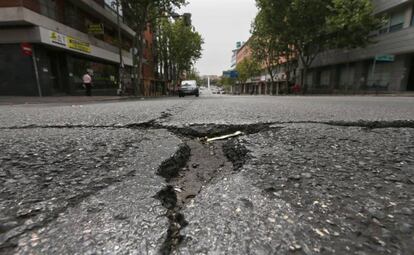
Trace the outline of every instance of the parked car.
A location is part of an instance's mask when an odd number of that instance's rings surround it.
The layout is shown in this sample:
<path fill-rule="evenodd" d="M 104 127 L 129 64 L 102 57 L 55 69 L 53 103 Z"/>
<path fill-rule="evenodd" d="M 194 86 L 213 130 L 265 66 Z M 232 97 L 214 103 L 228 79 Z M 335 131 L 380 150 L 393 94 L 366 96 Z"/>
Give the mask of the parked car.
<path fill-rule="evenodd" d="M 194 80 L 184 80 L 186 81 L 182 81 L 181 85 L 178 90 L 179 97 L 183 97 L 187 95 L 194 95 L 197 97 L 199 97 L 200 91 L 199 93 L 199 89 L 197 86 L 197 82 Z"/>

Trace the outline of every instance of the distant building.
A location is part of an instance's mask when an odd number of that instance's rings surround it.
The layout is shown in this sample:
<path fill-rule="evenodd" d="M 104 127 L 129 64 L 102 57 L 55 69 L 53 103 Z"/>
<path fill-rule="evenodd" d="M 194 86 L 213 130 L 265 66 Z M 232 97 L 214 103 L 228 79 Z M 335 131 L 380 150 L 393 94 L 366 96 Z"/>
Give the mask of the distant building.
<path fill-rule="evenodd" d="M 365 49 L 345 50 L 333 51 L 325 52 L 315 59 L 311 70 L 307 75 L 305 81 L 313 92 L 354 91 L 414 91 L 414 29 L 413 0 L 373 0 L 375 8 L 375 15 L 384 15 L 389 17 L 388 22 L 380 30 L 373 32 L 373 38 L 377 43 L 370 45 Z"/>
<path fill-rule="evenodd" d="M 236 43 L 236 48 L 233 50 L 232 51 L 231 65 L 231 69 L 235 69 L 237 64 L 237 55 L 238 51 L 242 46 L 245 43 L 240 41 Z"/>
<path fill-rule="evenodd" d="M 87 69 L 94 72 L 94 95 L 105 94 L 116 95 L 119 84 L 117 80 L 120 63 L 118 45 L 117 19 L 115 11 L 102 0 L 9 0 L 0 2 L 0 95 L 38 96 L 40 91 L 43 96 L 54 95 L 74 95 L 83 94 L 81 78 Z M 126 25 L 121 23 L 123 55 L 123 64 L 126 70 L 124 78 L 125 82 L 131 81 L 132 56 L 131 50 L 135 33 Z M 39 88 L 36 81 L 36 68 L 39 79 Z M 34 62 L 30 55 L 35 55 Z"/>
<path fill-rule="evenodd" d="M 144 57 L 142 69 L 142 84 L 143 88 L 142 92 L 143 96 L 151 96 L 162 95 L 164 92 L 163 85 L 156 82 L 156 65 L 154 55 L 155 57 L 154 34 L 152 29 L 152 25 L 148 24 L 147 28 L 144 34 L 145 40 Z"/>

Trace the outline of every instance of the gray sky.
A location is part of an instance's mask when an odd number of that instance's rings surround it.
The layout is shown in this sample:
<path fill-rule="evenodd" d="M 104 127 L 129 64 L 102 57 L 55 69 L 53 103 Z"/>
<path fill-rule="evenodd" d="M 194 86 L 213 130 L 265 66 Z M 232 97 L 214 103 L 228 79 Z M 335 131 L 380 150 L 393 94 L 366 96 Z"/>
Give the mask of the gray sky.
<path fill-rule="evenodd" d="M 246 41 L 250 35 L 250 26 L 252 21 L 257 13 L 257 9 L 255 5 L 255 0 L 189 0 L 189 4 L 179 12 L 188 12 L 192 13 L 193 24 L 198 32 L 201 34 L 205 41 L 202 59 L 200 59 L 196 65 L 197 70 L 203 75 L 220 75 L 222 71 L 230 68 L 232 51 L 235 47 L 237 41 Z"/>

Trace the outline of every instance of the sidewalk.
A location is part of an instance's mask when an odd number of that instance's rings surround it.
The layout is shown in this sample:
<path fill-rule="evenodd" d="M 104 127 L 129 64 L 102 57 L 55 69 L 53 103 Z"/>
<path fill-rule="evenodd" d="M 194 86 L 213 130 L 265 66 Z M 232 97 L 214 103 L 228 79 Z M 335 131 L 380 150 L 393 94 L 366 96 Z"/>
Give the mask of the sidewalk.
<path fill-rule="evenodd" d="M 39 97 L 31 97 L 9 96 L 0 96 L 0 105 L 9 105 L 32 104 L 80 104 L 101 102 L 112 101 L 119 101 L 137 99 L 139 99 L 135 97 L 125 96 L 94 96 L 90 97 L 82 96 L 61 96 Z"/>

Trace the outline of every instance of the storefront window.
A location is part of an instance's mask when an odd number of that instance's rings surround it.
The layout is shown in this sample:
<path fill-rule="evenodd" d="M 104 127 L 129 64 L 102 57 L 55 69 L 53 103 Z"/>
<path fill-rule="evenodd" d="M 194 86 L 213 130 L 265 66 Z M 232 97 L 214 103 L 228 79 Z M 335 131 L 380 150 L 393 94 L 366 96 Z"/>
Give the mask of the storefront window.
<path fill-rule="evenodd" d="M 117 89 L 118 87 L 116 80 L 117 74 L 117 68 L 115 65 L 103 63 L 94 62 L 89 60 L 78 58 L 74 58 L 73 65 L 73 78 L 76 85 L 76 89 L 82 89 L 82 76 L 89 70 L 93 70 L 93 81 L 94 89 Z"/>

